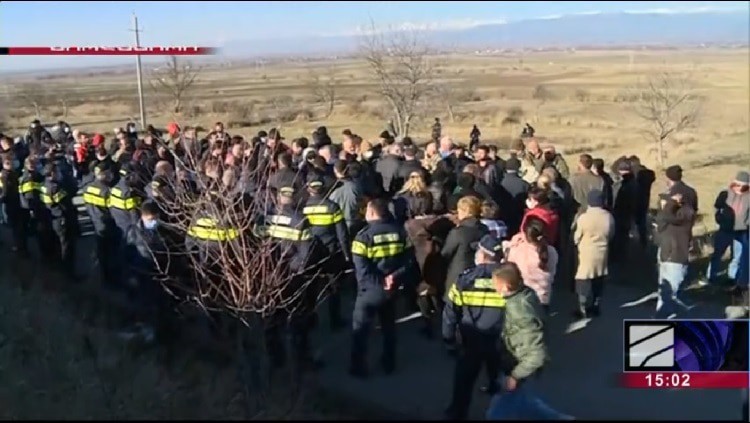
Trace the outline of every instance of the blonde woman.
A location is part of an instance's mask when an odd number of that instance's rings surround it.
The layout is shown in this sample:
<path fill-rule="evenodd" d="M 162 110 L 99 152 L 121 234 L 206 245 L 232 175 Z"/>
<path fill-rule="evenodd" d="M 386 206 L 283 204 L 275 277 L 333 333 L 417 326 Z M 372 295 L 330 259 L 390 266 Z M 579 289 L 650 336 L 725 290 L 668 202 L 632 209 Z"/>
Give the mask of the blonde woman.
<path fill-rule="evenodd" d="M 428 189 L 421 171 L 412 171 L 409 175 L 402 188 L 395 196 L 394 201 L 397 217 L 402 217 L 404 220 L 412 218 L 417 215 L 416 211 L 424 208 L 426 203 L 429 202 L 431 210 L 432 206 L 432 194 Z"/>

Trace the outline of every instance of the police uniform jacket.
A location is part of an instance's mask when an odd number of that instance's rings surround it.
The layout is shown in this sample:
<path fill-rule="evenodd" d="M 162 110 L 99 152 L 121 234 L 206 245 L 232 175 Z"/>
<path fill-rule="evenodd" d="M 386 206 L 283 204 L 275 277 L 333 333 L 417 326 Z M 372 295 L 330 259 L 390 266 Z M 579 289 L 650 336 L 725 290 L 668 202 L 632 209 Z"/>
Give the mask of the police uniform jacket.
<path fill-rule="evenodd" d="M 371 222 L 357 234 L 352 244 L 352 258 L 355 268 L 358 285 L 360 289 L 375 289 L 384 287 L 384 276 L 393 275 L 397 284 L 404 282 L 409 273 L 417 270 L 414 264 L 414 255 L 412 246 L 403 227 L 393 222 L 384 220 L 380 220 Z M 417 276 L 414 280 L 419 280 Z"/>
<path fill-rule="evenodd" d="M 505 300 L 495 289 L 491 278 L 493 269 L 498 268 L 498 264 L 482 264 L 464 271 L 459 277 L 458 281 L 449 290 L 443 313 L 443 338 L 449 340 L 454 340 L 456 326 L 462 327 L 491 335 L 500 334 L 503 325 Z"/>
<path fill-rule="evenodd" d="M 289 270 L 296 273 L 303 272 L 312 262 L 311 254 L 313 238 L 309 221 L 305 215 L 290 207 L 280 207 L 263 216 L 260 223 L 255 228 L 256 235 L 272 241 L 276 258 L 288 265 Z"/>
<path fill-rule="evenodd" d="M 350 243 L 348 237 L 348 233 L 343 213 L 337 204 L 325 198 L 321 195 L 312 195 L 307 201 L 303 209 L 303 213 L 307 218 L 311 226 L 311 233 L 315 237 L 326 247 L 327 251 L 331 254 L 343 253 L 347 260 L 350 259 Z"/>
<path fill-rule="evenodd" d="M 112 219 L 109 208 L 110 187 L 106 184 L 97 180 L 84 187 L 83 192 L 83 200 L 95 230 L 97 234 L 103 234 L 111 228 L 112 223 Z"/>
<path fill-rule="evenodd" d="M 12 209 L 16 209 L 20 208 L 19 185 L 19 181 L 17 173 L 11 170 L 2 170 L 0 173 L 0 202 L 6 205 L 9 213 Z"/>
<path fill-rule="evenodd" d="M 47 178 L 44 182 L 40 189 L 40 198 L 43 204 L 47 214 L 52 219 L 56 219 L 69 217 L 73 208 L 72 205 L 72 200 L 62 185 L 52 178 Z"/>
<path fill-rule="evenodd" d="M 142 201 L 141 197 L 137 194 L 133 188 L 128 185 L 126 178 L 122 178 L 115 186 L 110 189 L 109 196 L 108 206 L 110 210 L 110 214 L 114 221 L 115 225 L 123 231 L 123 237 L 126 231 L 132 225 L 136 223 L 138 219 L 138 209 Z"/>
<path fill-rule="evenodd" d="M 19 182 L 19 194 L 20 204 L 23 209 L 32 210 L 38 212 L 41 204 L 40 197 L 40 189 L 43 184 L 44 179 L 41 174 L 35 171 L 24 170 Z"/>

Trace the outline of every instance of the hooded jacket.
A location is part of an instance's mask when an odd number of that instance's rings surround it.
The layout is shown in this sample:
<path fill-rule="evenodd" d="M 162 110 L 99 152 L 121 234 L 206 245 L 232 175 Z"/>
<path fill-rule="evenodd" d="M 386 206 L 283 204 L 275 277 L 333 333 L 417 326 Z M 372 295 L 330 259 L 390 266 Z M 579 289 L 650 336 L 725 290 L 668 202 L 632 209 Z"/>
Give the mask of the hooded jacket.
<path fill-rule="evenodd" d="M 554 245 L 556 242 L 559 232 L 559 225 L 560 219 L 556 212 L 554 212 L 551 208 L 544 206 L 539 206 L 532 209 L 528 209 L 525 213 L 520 227 L 522 231 L 529 217 L 536 217 L 545 223 L 545 235 L 549 244 Z"/>

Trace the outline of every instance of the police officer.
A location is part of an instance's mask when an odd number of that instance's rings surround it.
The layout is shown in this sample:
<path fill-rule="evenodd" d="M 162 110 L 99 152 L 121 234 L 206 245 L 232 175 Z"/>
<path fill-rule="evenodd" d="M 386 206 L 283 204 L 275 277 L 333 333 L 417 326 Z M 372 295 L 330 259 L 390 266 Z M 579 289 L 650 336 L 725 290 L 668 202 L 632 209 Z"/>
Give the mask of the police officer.
<path fill-rule="evenodd" d="M 20 208 L 19 223 L 20 227 L 23 232 L 23 239 L 24 243 L 22 247 L 26 246 L 26 242 L 32 225 L 32 213 L 35 219 L 39 219 L 42 214 L 42 204 L 39 195 L 40 188 L 43 184 L 43 176 L 38 172 L 37 167 L 39 161 L 36 157 L 30 156 L 25 159 L 23 172 L 19 180 L 19 192 Z M 43 249 L 40 242 L 40 252 Z"/>
<path fill-rule="evenodd" d="M 77 221 L 77 210 L 72 202 L 72 198 L 65 190 L 62 185 L 62 179 L 55 164 L 49 162 L 45 167 L 44 172 L 45 180 L 40 190 L 40 197 L 45 208 L 51 231 L 50 241 L 54 246 L 57 257 L 61 260 L 62 269 L 66 276 L 72 280 L 76 279 L 75 270 L 75 258 L 77 234 L 75 230 Z"/>
<path fill-rule="evenodd" d="M 143 198 L 138 189 L 137 175 L 134 171 L 133 166 L 128 163 L 120 168 L 120 178 L 116 185 L 110 189 L 108 206 L 110 210 L 110 214 L 114 222 L 114 235 L 116 240 L 124 240 L 125 235 L 130 226 L 139 221 L 138 210 L 142 202 Z"/>
<path fill-rule="evenodd" d="M 310 222 L 312 235 L 317 238 L 326 249 L 328 256 L 324 263 L 324 278 L 332 278 L 323 282 L 329 284 L 330 294 L 328 299 L 330 326 L 333 331 L 340 330 L 345 325 L 341 313 L 340 283 L 343 275 L 344 269 L 348 268 L 351 262 L 349 237 L 342 211 L 337 204 L 325 198 L 323 190 L 324 186 L 323 178 L 311 173 L 308 182 L 308 191 L 309 197 L 304 206 L 303 213 Z"/>
<path fill-rule="evenodd" d="M 112 219 L 111 251 L 114 253 L 120 251 L 125 245 L 125 239 L 130 227 L 140 221 L 138 210 L 143 200 L 143 197 L 139 190 L 138 176 L 133 167 L 130 163 L 127 163 L 119 169 L 120 178 L 116 185 L 111 188 L 109 192 L 108 205 L 110 215 Z M 112 284 L 115 286 L 120 286 L 121 264 L 120 260 L 114 260 L 110 262 L 113 270 Z"/>
<path fill-rule="evenodd" d="M 11 226 L 13 238 L 13 242 L 12 251 L 27 254 L 25 231 L 22 226 L 24 222 L 22 218 L 22 212 L 19 193 L 19 178 L 17 172 L 13 168 L 13 161 L 12 154 L 6 154 L 2 156 L 2 170 L 0 170 L 0 202 L 4 205 L 7 218 L 7 223 Z"/>
<path fill-rule="evenodd" d="M 309 277 L 315 270 L 310 268 L 319 259 L 317 243 L 313 237 L 308 219 L 295 208 L 296 194 L 293 187 L 281 187 L 277 194 L 277 208 L 263 218 L 263 223 L 256 228 L 256 234 L 271 241 L 271 250 L 275 260 L 280 263 L 279 268 L 286 271 L 280 278 L 290 278 L 284 289 L 289 289 L 281 295 L 290 297 L 295 296 L 299 302 L 288 309 L 293 310 L 291 315 L 284 311 L 272 316 L 267 325 L 266 334 L 267 347 L 274 367 L 283 367 L 285 360 L 282 331 L 287 324 L 291 333 L 293 354 L 300 369 L 315 367 L 320 364 L 313 360 L 310 352 L 309 333 L 311 327 L 314 297 L 309 287 Z"/>
<path fill-rule="evenodd" d="M 95 180 L 83 188 L 83 199 L 94 228 L 95 238 L 95 248 L 96 256 L 99 262 L 102 284 L 112 284 L 115 273 L 111 265 L 117 254 L 112 248 L 118 244 L 112 243 L 114 223 L 109 210 L 110 185 L 112 178 L 112 169 L 105 162 L 94 168 Z"/>
<path fill-rule="evenodd" d="M 368 202 L 365 217 L 367 224 L 356 236 L 352 244 L 352 257 L 358 286 L 358 290 L 353 313 L 353 339 L 349 372 L 353 377 L 365 378 L 368 373 L 366 362 L 366 343 L 375 315 L 378 315 L 383 332 L 384 347 L 381 363 L 385 372 L 390 375 L 395 369 L 395 325 L 394 294 L 399 285 L 410 277 L 419 277 L 413 274 L 416 270 L 413 250 L 403 227 L 394 222 L 388 211 L 388 201 L 383 199 L 373 199 Z"/>
<path fill-rule="evenodd" d="M 465 419 L 470 405 L 474 384 L 484 363 L 486 367 L 490 383 L 485 390 L 491 393 L 496 391 L 495 382 L 500 369 L 498 342 L 502 329 L 505 300 L 496 290 L 492 282 L 492 271 L 498 267 L 502 257 L 501 240 L 491 235 L 485 235 L 479 242 L 475 256 L 475 266 L 464 271 L 449 291 L 443 313 L 443 339 L 450 352 L 456 349 L 456 331 L 461 337 L 454 377 L 452 401 L 446 412 L 446 417 L 455 420 Z"/>

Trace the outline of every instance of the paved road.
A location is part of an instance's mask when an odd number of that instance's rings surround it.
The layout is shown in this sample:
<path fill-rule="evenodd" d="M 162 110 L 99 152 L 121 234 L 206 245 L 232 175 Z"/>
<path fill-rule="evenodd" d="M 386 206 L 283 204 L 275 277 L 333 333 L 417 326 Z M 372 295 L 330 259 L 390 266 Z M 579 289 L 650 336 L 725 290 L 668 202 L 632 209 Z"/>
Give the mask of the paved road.
<path fill-rule="evenodd" d="M 617 278 L 606 287 L 601 317 L 579 330 L 567 334 L 572 319 L 567 314 L 574 300 L 572 294 L 558 285 L 553 300 L 553 315 L 549 320 L 549 344 L 551 360 L 538 384 L 539 392 L 552 406 L 579 419 L 678 420 L 735 420 L 740 418 L 742 400 L 740 392 L 735 390 L 639 390 L 620 388 L 617 383 L 618 373 L 622 367 L 622 320 L 626 318 L 647 318 L 653 313 L 654 301 L 627 308 L 620 308 L 622 304 L 634 301 L 648 294 L 648 282 L 627 277 Z M 453 361 L 445 353 L 439 340 L 430 341 L 419 336 L 417 322 L 413 320 L 398 324 L 398 372 L 390 377 L 375 373 L 364 382 L 349 377 L 346 372 L 349 358 L 350 333 L 331 334 L 325 329 L 320 329 L 314 339 L 327 364 L 318 376 L 317 382 L 326 390 L 350 397 L 354 401 L 397 415 L 417 419 L 440 419 L 451 392 Z M 724 304 L 713 297 L 710 301 L 698 302 L 688 317 L 722 318 Z M 92 273 L 91 238 L 86 236 L 79 242 L 79 271 Z M 476 419 L 483 418 L 489 398 L 477 391 L 470 416 Z M 371 363 L 377 363 L 381 340 L 377 331 L 370 341 Z M 84 234 L 89 231 L 90 223 L 82 212 L 81 221 Z M 650 278 L 653 269 L 637 269 L 638 273 Z M 325 320 L 326 306 L 321 306 L 321 317 Z"/>
<path fill-rule="evenodd" d="M 551 361 L 539 382 L 539 392 L 554 407 L 579 419 L 678 420 L 712 419 L 731 420 L 740 418 L 742 400 L 738 390 L 642 390 L 626 389 L 618 386 L 617 376 L 622 366 L 622 320 L 626 318 L 645 318 L 653 312 L 654 302 L 628 308 L 619 308 L 622 304 L 643 297 L 644 291 L 613 283 L 608 286 L 605 294 L 602 316 L 580 330 L 566 334 L 572 319 L 567 314 L 574 297 L 563 289 L 557 289 L 552 309 L 560 312 L 550 318 L 550 347 Z M 444 352 L 440 341 L 428 341 L 417 334 L 418 324 L 414 320 L 399 325 L 398 372 L 390 376 L 376 374 L 366 381 L 360 381 L 346 376 L 350 340 L 348 334 L 318 336 L 324 340 L 323 351 L 328 364 L 320 376 L 320 384 L 331 390 L 338 391 L 371 405 L 411 418 L 440 419 L 444 408 L 448 403 L 451 390 L 453 362 Z M 688 317 L 723 317 L 723 306 L 715 301 L 696 305 Z M 478 392 L 474 399 L 471 418 L 482 419 L 488 403 L 488 397 Z M 371 362 L 376 364 L 382 339 L 376 333 L 371 342 Z"/>

